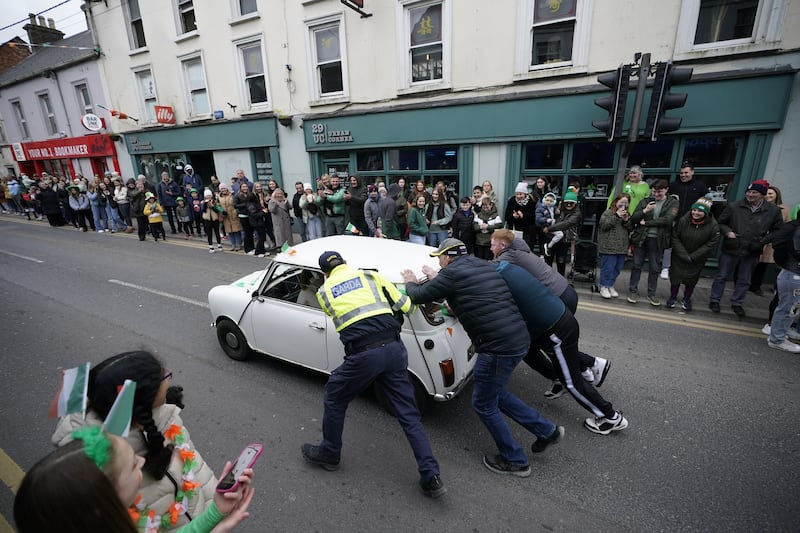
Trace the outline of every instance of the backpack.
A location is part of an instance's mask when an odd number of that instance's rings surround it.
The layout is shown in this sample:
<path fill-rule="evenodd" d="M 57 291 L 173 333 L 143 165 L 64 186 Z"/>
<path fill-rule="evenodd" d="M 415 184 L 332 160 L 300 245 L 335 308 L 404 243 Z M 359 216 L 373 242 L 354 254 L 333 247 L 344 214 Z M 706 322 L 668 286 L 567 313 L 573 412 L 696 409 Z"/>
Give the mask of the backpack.
<path fill-rule="evenodd" d="M 800 228 L 800 221 L 795 220 L 782 225 L 779 230 L 774 233 L 771 243 L 773 250 L 775 263 L 779 266 L 783 266 L 790 262 L 796 261 L 800 260 L 800 256 L 795 246 L 795 235 Z"/>

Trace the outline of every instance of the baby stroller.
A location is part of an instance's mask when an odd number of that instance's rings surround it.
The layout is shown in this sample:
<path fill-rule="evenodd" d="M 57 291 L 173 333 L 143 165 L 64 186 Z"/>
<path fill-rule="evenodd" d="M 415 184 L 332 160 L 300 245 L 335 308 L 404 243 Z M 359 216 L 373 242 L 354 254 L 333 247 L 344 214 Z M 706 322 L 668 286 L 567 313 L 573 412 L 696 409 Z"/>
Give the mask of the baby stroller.
<path fill-rule="evenodd" d="M 596 272 L 598 253 L 598 247 L 596 243 L 589 241 L 579 241 L 574 243 L 574 248 L 568 278 L 571 281 L 591 282 L 591 292 L 600 292 L 596 281 Z"/>

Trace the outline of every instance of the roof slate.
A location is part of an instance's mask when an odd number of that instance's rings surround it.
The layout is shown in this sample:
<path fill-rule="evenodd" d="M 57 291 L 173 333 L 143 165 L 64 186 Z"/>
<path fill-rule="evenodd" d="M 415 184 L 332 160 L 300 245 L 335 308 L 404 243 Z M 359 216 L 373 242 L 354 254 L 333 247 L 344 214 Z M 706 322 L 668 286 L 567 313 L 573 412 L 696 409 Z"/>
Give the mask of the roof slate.
<path fill-rule="evenodd" d="M 56 42 L 50 47 L 43 46 L 35 48 L 35 53 L 12 68 L 0 75 L 0 87 L 8 86 L 42 74 L 50 70 L 58 70 L 63 67 L 95 57 L 91 33 L 88 30 Z M 63 48 L 61 47 L 84 47 L 90 49 Z"/>

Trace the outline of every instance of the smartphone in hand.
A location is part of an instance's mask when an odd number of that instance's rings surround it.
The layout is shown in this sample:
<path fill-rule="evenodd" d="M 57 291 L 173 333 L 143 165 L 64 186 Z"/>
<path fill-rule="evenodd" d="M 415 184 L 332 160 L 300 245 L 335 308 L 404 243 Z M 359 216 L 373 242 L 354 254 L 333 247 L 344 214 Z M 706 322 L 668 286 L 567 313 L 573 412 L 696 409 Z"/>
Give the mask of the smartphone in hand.
<path fill-rule="evenodd" d="M 259 444 L 251 444 L 246 446 L 239 456 L 226 476 L 220 480 L 215 490 L 220 493 L 232 492 L 236 491 L 239 485 L 238 479 L 242 474 L 245 469 L 252 467 L 256 460 L 261 454 L 263 450 L 263 445 Z"/>

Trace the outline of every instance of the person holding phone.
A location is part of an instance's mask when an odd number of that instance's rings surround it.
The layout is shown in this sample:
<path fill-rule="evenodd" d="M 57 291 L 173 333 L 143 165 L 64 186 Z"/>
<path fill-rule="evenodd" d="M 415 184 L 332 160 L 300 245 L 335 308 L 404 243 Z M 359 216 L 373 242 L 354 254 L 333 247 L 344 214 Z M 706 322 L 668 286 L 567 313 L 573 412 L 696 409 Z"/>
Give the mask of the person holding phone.
<path fill-rule="evenodd" d="M 641 202 L 630 217 L 629 225 L 632 229 L 630 239 L 634 247 L 633 254 L 633 266 L 631 270 L 627 302 L 634 304 L 638 302 L 638 286 L 644 261 L 647 257 L 649 268 L 647 286 L 647 299 L 652 306 L 657 307 L 662 304 L 656 293 L 658 280 L 661 272 L 661 263 L 664 249 L 669 248 L 672 232 L 672 226 L 678 211 L 678 200 L 672 196 L 668 196 L 668 184 L 666 180 L 660 179 L 653 184 L 652 195 Z"/>
<path fill-rule="evenodd" d="M 20 533 L 36 533 L 44 531 L 58 531 L 66 533 L 82 533 L 92 531 L 130 532 L 162 530 L 155 520 L 136 505 L 141 499 L 140 491 L 143 478 L 144 459 L 136 454 L 130 444 L 123 438 L 106 433 L 100 426 L 87 426 L 71 432 L 72 442 L 52 452 L 36 464 L 25 476 L 17 492 L 14 503 L 14 518 Z M 235 474 L 236 478 L 231 490 L 215 493 L 212 502 L 188 524 L 178 529 L 178 533 L 226 533 L 250 515 L 247 511 L 254 493 L 250 486 L 253 470 L 246 467 Z M 233 465 L 227 463 L 224 472 L 233 472 Z"/>
<path fill-rule="evenodd" d="M 629 194 L 623 193 L 613 199 L 611 207 L 602 214 L 599 221 L 598 248 L 601 263 L 599 283 L 601 297 L 605 299 L 617 298 L 619 295 L 614 286 L 624 264 L 629 247 L 629 237 L 630 229 L 628 223 L 630 216 L 628 209 L 630 200 Z"/>
<path fill-rule="evenodd" d="M 320 306 L 331 318 L 344 346 L 346 355 L 341 365 L 333 371 L 325 388 L 323 424 L 323 438 L 319 446 L 308 443 L 302 445 L 302 454 L 307 461 L 329 471 L 339 470 L 345 415 L 349 403 L 359 394 L 374 383 L 382 390 L 391 405 L 417 460 L 421 488 L 425 496 L 437 499 L 446 492 L 437 461 L 434 456 L 415 401 L 413 389 L 408 377 L 408 354 L 400 336 L 400 324 L 394 316 L 395 312 L 409 313 L 414 309 L 411 300 L 377 272 L 351 268 L 337 251 L 326 251 L 319 258 L 318 263 L 326 278 L 317 295 Z"/>

